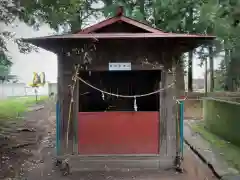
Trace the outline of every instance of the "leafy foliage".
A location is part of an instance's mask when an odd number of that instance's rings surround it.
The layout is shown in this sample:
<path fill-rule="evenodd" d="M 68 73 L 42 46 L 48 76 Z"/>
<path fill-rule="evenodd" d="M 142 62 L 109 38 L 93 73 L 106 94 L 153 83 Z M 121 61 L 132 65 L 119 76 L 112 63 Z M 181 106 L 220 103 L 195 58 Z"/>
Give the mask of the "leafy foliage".
<path fill-rule="evenodd" d="M 236 70 L 236 66 L 240 60 L 240 24 L 239 26 L 240 18 L 240 0 L 220 0 L 222 1 L 214 0 L 205 1 L 203 0 L 189 0 L 185 1 L 179 0 L 143 0 L 139 1 L 125 0 L 121 1 L 126 10 L 126 15 L 142 21 L 146 21 L 152 25 L 168 32 L 189 33 L 211 34 L 217 37 L 215 41 L 211 44 L 202 46 L 193 52 L 202 60 L 200 65 L 211 56 L 219 56 L 219 53 L 228 52 L 228 55 L 225 54 L 225 65 L 224 78 L 230 80 L 225 80 L 225 84 L 230 87 L 227 88 L 232 90 L 233 84 L 229 83 L 235 79 L 235 83 L 237 83 L 239 78 L 240 70 Z M 105 15 L 112 14 L 113 10 L 117 5 L 114 1 L 108 0 L 104 0 L 106 8 Z M 209 47 L 214 51 L 209 54 Z"/>
<path fill-rule="evenodd" d="M 9 81 L 7 82 L 11 81 L 15 83 L 16 81 L 17 83 L 18 78 L 17 80 L 17 76 L 13 75 L 9 75 L 10 71 L 10 67 L 9 66 L 1 65 L 0 66 L 0 80 L 2 84 L 4 81 Z"/>
<path fill-rule="evenodd" d="M 179 0 L 123 0 L 119 1 L 113 0 L 102 0 L 104 7 L 97 7 L 93 5 L 101 1 L 95 0 L 20 0 L 2 0 L 0 3 L 0 19 L 7 25 L 11 24 L 14 20 L 18 19 L 26 23 L 36 29 L 38 29 L 42 23 L 46 23 L 58 32 L 64 32 L 75 31 L 83 27 L 91 17 L 98 17 L 102 15 L 106 17 L 114 15 L 117 6 L 122 5 L 125 10 L 125 15 L 159 28 L 168 32 L 189 33 L 212 34 L 218 37 L 212 44 L 203 46 L 193 52 L 203 60 L 209 57 L 209 46 L 214 50 L 211 56 L 216 56 L 221 52 L 225 52 L 225 59 L 226 73 L 225 77 L 230 78 L 237 77 L 240 72 L 232 71 L 232 67 L 240 61 L 240 55 L 239 51 L 240 45 L 240 27 L 239 23 L 240 19 L 240 0 L 234 0 L 186 0 L 187 1 Z M 6 46 L 6 40 L 10 39 L 16 42 L 19 46 L 21 52 L 30 52 L 32 47 L 18 40 L 14 40 L 14 34 L 0 31 L 0 63 L 6 65 L 11 65 Z"/>
<path fill-rule="evenodd" d="M 32 16 L 31 14 L 26 14 L 23 10 L 23 9 L 16 0 L 1 0 L 0 3 L 0 21 L 2 24 L 7 26 L 12 24 L 15 20 L 29 20 L 33 17 Z M 0 65 L 5 66 L 8 68 L 12 65 L 11 59 L 9 55 L 9 51 L 8 51 L 6 42 L 9 41 L 14 41 L 18 45 L 20 52 L 24 53 L 28 53 L 36 49 L 35 47 L 25 43 L 20 40 L 15 38 L 15 34 L 11 32 L 7 31 L 5 31 L 1 29 L 0 32 Z"/>
<path fill-rule="evenodd" d="M 32 16 L 23 17 L 24 22 L 28 23 L 28 24 L 37 28 L 43 23 L 49 24 L 51 28 L 55 29 L 57 31 L 74 31 L 80 29 L 86 20 L 91 16 L 97 16 L 99 9 L 94 8 L 92 5 L 98 2 L 97 0 L 57 0 L 59 1 L 53 0 L 41 0 L 37 1 L 27 0 L 22 0 L 20 4 L 21 7 L 24 7 L 24 13 Z"/>
<path fill-rule="evenodd" d="M 98 2 L 97 0 L 40 0 L 0 0 L 0 20 L 4 25 L 8 26 L 12 24 L 15 20 L 19 20 L 23 22 L 37 30 L 38 30 L 41 24 L 45 23 L 49 24 L 51 28 L 55 29 L 58 32 L 65 32 L 74 31 L 81 28 L 89 17 L 94 16 L 98 14 L 98 9 L 92 7 L 92 4 Z M 17 44 L 21 53 L 29 53 L 33 51 L 37 51 L 36 47 L 32 46 L 29 44 L 25 43 L 19 39 L 16 39 L 14 33 L 8 31 L 4 31 L 0 30 L 0 65 L 8 66 L 12 65 L 10 56 L 6 44 L 7 41 L 12 41 Z"/>

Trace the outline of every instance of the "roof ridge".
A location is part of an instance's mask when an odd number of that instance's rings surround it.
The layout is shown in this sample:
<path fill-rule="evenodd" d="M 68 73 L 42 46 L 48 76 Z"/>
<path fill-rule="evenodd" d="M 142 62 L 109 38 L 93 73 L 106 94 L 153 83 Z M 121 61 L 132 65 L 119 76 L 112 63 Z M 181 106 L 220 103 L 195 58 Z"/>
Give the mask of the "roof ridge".
<path fill-rule="evenodd" d="M 90 33 L 97 30 L 102 28 L 120 21 L 122 21 L 129 24 L 145 30 L 149 32 L 150 33 L 166 33 L 158 28 L 154 27 L 146 23 L 141 22 L 135 19 L 122 15 L 120 16 L 114 16 L 110 18 L 108 18 L 98 23 L 88 27 L 81 30 L 79 30 L 72 33 L 75 34 L 81 34 Z"/>

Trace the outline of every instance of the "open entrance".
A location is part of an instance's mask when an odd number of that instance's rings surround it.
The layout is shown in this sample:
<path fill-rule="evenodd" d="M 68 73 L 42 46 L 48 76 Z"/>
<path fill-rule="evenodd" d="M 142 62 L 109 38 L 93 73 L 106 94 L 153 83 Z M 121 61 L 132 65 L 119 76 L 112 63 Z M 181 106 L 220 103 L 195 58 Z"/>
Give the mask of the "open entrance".
<path fill-rule="evenodd" d="M 123 98 L 104 94 L 80 82 L 79 89 L 79 110 L 78 133 L 79 142 L 78 147 L 80 154 L 88 154 L 92 155 L 101 154 L 159 154 L 159 101 L 159 93 L 143 97 L 136 98 L 135 103 L 133 98 Z M 150 71 L 102 71 L 84 72 L 80 73 L 81 77 L 90 84 L 104 91 L 115 94 L 128 95 L 132 96 L 150 93 L 159 89 L 161 71 L 156 70 L 152 70 Z M 134 107 L 134 103 L 137 107 L 137 111 Z"/>
<path fill-rule="evenodd" d="M 136 95 L 146 94 L 154 91 L 159 89 L 160 75 L 161 75 L 160 71 L 154 70 L 150 71 L 117 71 L 87 72 L 81 73 L 81 77 L 92 85 L 104 91 L 109 92 L 114 94 L 129 95 L 131 96 Z M 134 106 L 134 98 L 123 98 L 104 94 L 86 85 L 81 83 L 79 91 L 79 112 L 95 112 L 118 111 L 135 111 Z M 139 98 L 136 98 L 137 111 L 159 111 L 159 93 Z"/>

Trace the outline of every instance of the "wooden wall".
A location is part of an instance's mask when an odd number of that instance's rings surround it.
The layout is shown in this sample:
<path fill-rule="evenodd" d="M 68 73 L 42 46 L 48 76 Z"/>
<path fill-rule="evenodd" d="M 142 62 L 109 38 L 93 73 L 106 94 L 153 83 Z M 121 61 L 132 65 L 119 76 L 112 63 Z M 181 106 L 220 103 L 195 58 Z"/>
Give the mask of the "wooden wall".
<path fill-rule="evenodd" d="M 162 52 L 160 47 L 155 49 L 151 47 L 155 44 L 146 44 L 144 45 L 140 42 L 133 44 L 129 42 L 124 44 L 120 41 L 121 42 L 116 41 L 114 44 L 110 43 L 106 43 L 104 47 L 103 44 L 98 44 L 96 47 L 96 52 L 91 64 L 88 68 L 89 69 L 93 68 L 94 69 L 101 67 L 108 68 L 108 62 L 132 62 L 132 64 L 137 65 L 143 69 L 150 68 L 154 68 L 153 66 L 145 63 L 141 63 L 147 59 L 147 62 L 160 64 L 164 65 L 164 73 L 162 74 L 164 78 L 160 86 L 165 87 L 173 82 L 174 77 L 172 73 L 169 73 L 168 69 L 171 68 L 173 54 L 166 53 L 163 45 Z M 61 109 L 60 122 L 61 120 L 61 149 L 63 154 L 70 151 L 73 152 L 78 152 L 76 147 L 76 143 L 77 129 L 73 129 L 78 125 L 75 124 L 77 119 L 78 109 L 78 102 L 75 101 L 79 99 L 78 96 L 78 91 L 75 91 L 74 98 L 74 103 L 71 118 L 69 141 L 68 147 L 66 147 L 66 132 L 68 121 L 68 116 L 70 99 L 69 92 L 69 86 L 72 82 L 72 78 L 74 66 L 74 64 L 79 64 L 80 59 L 73 57 L 68 56 L 61 52 L 58 55 L 58 99 L 60 103 Z M 175 115 L 175 102 L 173 99 L 174 87 L 172 87 L 160 93 L 161 95 L 161 110 L 160 108 L 161 119 L 160 126 L 161 138 L 158 140 L 161 141 L 161 147 L 159 147 L 162 156 L 167 156 L 171 158 L 175 156 L 176 152 L 176 148 Z"/>

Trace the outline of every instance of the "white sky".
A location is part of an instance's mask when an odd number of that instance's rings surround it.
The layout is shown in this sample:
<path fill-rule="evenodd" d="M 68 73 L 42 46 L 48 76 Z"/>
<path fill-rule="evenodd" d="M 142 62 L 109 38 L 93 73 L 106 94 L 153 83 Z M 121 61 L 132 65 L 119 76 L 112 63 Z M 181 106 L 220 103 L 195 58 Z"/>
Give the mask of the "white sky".
<path fill-rule="evenodd" d="M 13 65 L 11 69 L 11 73 L 18 76 L 19 77 L 19 81 L 27 83 L 30 83 L 32 80 L 33 72 L 45 72 L 46 74 L 46 80 L 52 82 L 56 82 L 57 78 L 57 59 L 56 55 L 48 51 L 42 50 L 44 49 L 39 49 L 39 52 L 33 52 L 29 54 L 24 54 L 20 53 L 16 44 L 15 45 L 12 41 L 8 41 L 8 48 L 10 52 L 10 55 L 12 58 Z M 6 28 L 9 30 L 16 33 L 16 37 L 28 37 L 45 36 L 53 33 L 53 29 L 52 31 L 47 25 L 41 27 L 39 31 L 35 31 L 30 27 L 23 23 L 18 23 L 18 26 L 8 27 Z"/>
<path fill-rule="evenodd" d="M 56 55 L 48 51 L 42 50 L 44 49 L 39 49 L 38 53 L 34 52 L 29 54 L 21 54 L 18 50 L 17 45 L 9 41 L 8 46 L 8 47 L 10 51 L 10 56 L 12 56 L 13 65 L 11 70 L 12 74 L 16 75 L 18 76 L 20 81 L 23 82 L 27 83 L 31 82 L 33 72 L 45 72 L 46 74 L 46 81 L 55 82 L 57 81 L 57 59 Z M 29 27 L 23 23 L 16 23 L 18 24 L 17 28 L 16 26 L 12 27 L 7 27 L 8 30 L 11 29 L 11 31 L 15 32 L 17 37 L 33 37 L 51 35 L 49 34 L 55 33 L 46 25 L 42 26 L 39 31 L 35 31 L 30 27 Z M 193 77 L 196 78 L 203 78 L 204 76 L 204 67 L 200 67 L 197 65 L 201 62 L 200 61 L 199 59 L 194 58 L 193 65 Z M 220 60 L 219 59 L 215 59 L 215 67 L 217 67 L 220 62 Z M 93 22 L 94 23 L 95 22 L 91 20 L 91 22 Z"/>

